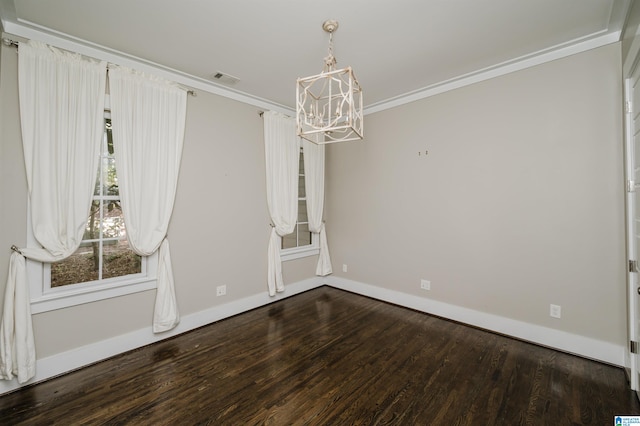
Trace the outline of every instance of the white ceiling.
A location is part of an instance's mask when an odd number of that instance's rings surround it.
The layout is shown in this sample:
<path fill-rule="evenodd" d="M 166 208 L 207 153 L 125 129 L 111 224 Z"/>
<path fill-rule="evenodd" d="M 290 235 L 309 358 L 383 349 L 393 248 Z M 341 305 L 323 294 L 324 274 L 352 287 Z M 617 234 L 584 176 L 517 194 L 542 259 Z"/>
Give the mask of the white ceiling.
<path fill-rule="evenodd" d="M 167 73 L 175 71 L 182 81 L 194 87 L 216 92 L 221 87 L 209 78 L 219 70 L 242 80 L 230 89 L 249 99 L 290 109 L 295 105 L 295 79 L 320 73 L 328 45 L 328 35 L 320 28 L 325 19 L 337 19 L 340 26 L 333 36 L 338 67 L 352 66 L 363 89 L 365 104 L 370 108 L 404 98 L 423 96 L 431 91 L 529 65 L 617 41 L 631 0 L 160 0 L 0 0 L 0 13 L 4 31 L 10 35 L 35 39 L 125 65 L 135 63 L 156 64 Z"/>

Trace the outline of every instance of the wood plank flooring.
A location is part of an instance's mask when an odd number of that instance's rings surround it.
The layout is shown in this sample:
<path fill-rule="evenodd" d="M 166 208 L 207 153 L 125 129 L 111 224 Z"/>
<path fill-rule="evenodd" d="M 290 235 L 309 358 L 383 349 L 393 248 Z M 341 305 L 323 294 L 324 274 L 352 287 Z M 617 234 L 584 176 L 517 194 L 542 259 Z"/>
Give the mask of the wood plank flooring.
<path fill-rule="evenodd" d="M 640 404 L 628 386 L 622 369 L 501 336 L 328 287 L 322 287 L 137 350 L 129 352 L 72 373 L 0 397 L 0 424 L 7 425 L 338 425 L 613 425 L 613 415 L 640 414 Z"/>

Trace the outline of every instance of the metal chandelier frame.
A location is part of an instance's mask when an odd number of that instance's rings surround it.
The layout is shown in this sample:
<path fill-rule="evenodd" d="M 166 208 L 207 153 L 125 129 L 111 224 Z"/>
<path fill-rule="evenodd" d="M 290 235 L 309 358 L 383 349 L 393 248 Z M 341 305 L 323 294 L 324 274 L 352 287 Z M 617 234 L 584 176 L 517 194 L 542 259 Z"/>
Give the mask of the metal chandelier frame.
<path fill-rule="evenodd" d="M 329 55 L 324 58 L 324 69 L 320 74 L 303 78 L 298 78 L 296 92 L 297 105 L 296 110 L 297 132 L 299 136 L 317 144 L 324 144 L 356 140 L 361 140 L 363 136 L 363 107 L 362 90 L 351 67 L 335 70 L 337 61 L 333 53 L 333 33 L 338 29 L 338 22 L 334 20 L 328 20 L 323 23 L 323 29 L 329 33 Z"/>

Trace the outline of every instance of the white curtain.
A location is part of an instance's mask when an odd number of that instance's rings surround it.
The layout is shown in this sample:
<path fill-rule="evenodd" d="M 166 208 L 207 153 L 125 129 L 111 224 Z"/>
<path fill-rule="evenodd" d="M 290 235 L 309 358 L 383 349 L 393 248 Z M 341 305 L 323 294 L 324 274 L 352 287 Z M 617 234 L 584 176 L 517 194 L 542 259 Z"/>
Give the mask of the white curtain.
<path fill-rule="evenodd" d="M 264 133 L 266 168 L 266 181 L 267 203 L 272 222 L 274 226 L 271 232 L 268 250 L 268 287 L 269 295 L 273 296 L 278 292 L 284 291 L 284 286 L 280 253 L 282 241 L 282 236 L 292 233 L 295 228 L 298 211 L 298 183 L 300 146 L 299 139 L 296 135 L 296 125 L 295 120 L 273 111 L 264 112 Z"/>
<path fill-rule="evenodd" d="M 169 244 L 166 235 L 173 208 L 181 159 L 186 115 L 186 91 L 163 79 L 122 67 L 109 67 L 109 80 L 114 150 L 118 172 L 121 201 L 128 239 L 133 250 L 140 255 L 149 256 L 159 249 L 156 302 L 154 310 L 153 329 L 156 333 L 172 329 L 179 323 L 179 317 L 171 265 Z"/>
<path fill-rule="evenodd" d="M 35 42 L 20 43 L 18 77 L 21 124 L 26 172 L 34 236 L 43 248 L 25 248 L 11 255 L 0 334 L 0 377 L 11 380 L 15 374 L 21 384 L 35 375 L 35 347 L 31 322 L 29 293 L 26 280 L 25 257 L 42 262 L 52 262 L 62 260 L 75 252 L 81 242 L 89 213 L 104 126 L 103 115 L 106 78 L 106 63 L 92 60 Z"/>
<path fill-rule="evenodd" d="M 324 194 L 325 145 L 321 145 L 315 144 L 303 138 L 303 145 L 305 176 L 306 201 L 309 226 L 310 231 L 319 235 L 320 252 L 316 270 L 316 275 L 321 276 L 326 276 L 332 273 L 332 269 L 325 229 L 323 218 Z"/>

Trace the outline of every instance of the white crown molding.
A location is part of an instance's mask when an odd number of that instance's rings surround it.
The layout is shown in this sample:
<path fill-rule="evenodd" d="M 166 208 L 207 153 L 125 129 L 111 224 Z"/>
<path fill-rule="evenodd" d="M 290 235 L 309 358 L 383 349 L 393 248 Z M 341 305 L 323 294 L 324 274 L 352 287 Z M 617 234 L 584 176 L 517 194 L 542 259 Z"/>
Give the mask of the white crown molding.
<path fill-rule="evenodd" d="M 14 0 L 0 0 L 0 13 L 3 29 L 7 34 L 38 41 L 63 49 L 72 51 L 101 60 L 155 74 L 192 88 L 201 90 L 249 104 L 265 110 L 272 110 L 288 115 L 294 113 L 293 108 L 280 104 L 217 84 L 206 79 L 198 77 L 100 45 L 91 43 L 38 25 L 17 19 L 15 9 Z M 443 81 L 366 106 L 362 112 L 366 115 L 392 108 L 452 90 L 582 52 L 620 41 L 623 28 L 631 7 L 631 0 L 617 0 L 612 3 L 610 14 L 608 29 L 594 34 L 482 69 Z"/>
<path fill-rule="evenodd" d="M 393 108 L 456 89 L 542 64 L 617 42 L 620 38 L 620 32 L 608 33 L 581 41 L 574 41 L 560 45 L 489 67 L 482 69 L 447 80 L 370 105 L 364 108 L 364 115 L 370 114 Z"/>
<path fill-rule="evenodd" d="M 620 41 L 625 24 L 631 9 L 632 0 L 614 0 L 609 15 L 609 21 L 607 29 L 576 40 L 561 44 L 482 69 L 443 81 L 369 105 L 364 108 L 363 114 L 366 115 L 392 108 L 459 88 L 538 65 Z"/>
<path fill-rule="evenodd" d="M 633 0 L 614 0 L 611 6 L 609 17 L 609 21 L 608 28 L 610 32 L 615 32 L 620 29 L 619 33 L 621 34 L 623 32 L 630 14 L 633 2 Z"/>

